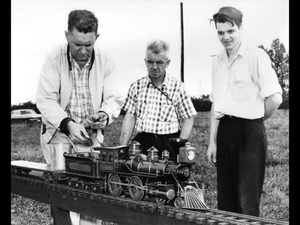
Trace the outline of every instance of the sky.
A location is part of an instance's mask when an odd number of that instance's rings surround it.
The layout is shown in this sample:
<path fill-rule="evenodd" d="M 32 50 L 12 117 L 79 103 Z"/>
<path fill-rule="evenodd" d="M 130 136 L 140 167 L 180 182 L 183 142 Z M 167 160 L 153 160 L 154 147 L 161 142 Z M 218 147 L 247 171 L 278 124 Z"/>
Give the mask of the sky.
<path fill-rule="evenodd" d="M 126 94 L 131 83 L 140 78 L 147 75 L 147 71 L 144 61 L 147 44 L 153 39 L 161 39 L 167 41 L 170 45 L 170 56 L 171 62 L 167 70 L 169 74 L 180 80 L 181 50 L 180 2 L 183 3 L 184 39 L 184 81 L 188 91 L 192 97 L 198 97 L 209 94 L 211 90 L 211 68 L 212 56 L 221 52 L 223 47 L 217 37 L 217 33 L 213 23 L 209 24 L 209 20 L 222 6 L 232 6 L 242 11 L 244 28 L 242 36 L 243 41 L 255 46 L 264 45 L 267 49 L 271 48 L 272 41 L 277 38 L 284 44 L 287 52 L 289 52 L 289 0 L 283 0 L 84 0 L 11 0 L 11 104 L 15 105 L 30 101 L 36 103 L 36 91 L 41 70 L 47 54 L 55 47 L 66 42 L 65 34 L 69 12 L 75 9 L 86 9 L 92 11 L 99 20 L 98 31 L 100 35 L 95 44 L 108 52 L 115 60 L 119 72 L 123 78 L 120 84 L 120 88 Z"/>

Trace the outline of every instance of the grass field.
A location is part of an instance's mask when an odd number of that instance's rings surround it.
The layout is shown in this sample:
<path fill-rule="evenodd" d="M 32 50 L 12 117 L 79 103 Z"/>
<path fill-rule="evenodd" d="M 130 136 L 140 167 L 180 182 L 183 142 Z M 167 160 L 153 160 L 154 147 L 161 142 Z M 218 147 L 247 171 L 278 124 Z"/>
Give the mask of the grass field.
<path fill-rule="evenodd" d="M 269 148 L 266 163 L 266 171 L 262 197 L 261 200 L 261 217 L 278 220 L 289 221 L 289 111 L 277 110 L 273 116 L 265 122 L 266 129 L 268 134 Z M 195 119 L 194 128 L 189 140 L 198 152 L 198 162 L 194 169 L 194 176 L 197 181 L 206 188 L 205 201 L 210 208 L 217 208 L 216 181 L 216 168 L 209 165 L 206 159 L 206 153 L 209 137 L 209 113 L 205 112 L 199 112 Z M 24 124 L 11 124 L 11 160 L 24 160 L 36 162 L 44 162 L 39 143 L 39 138 L 40 124 L 35 124 L 30 127 Z M 50 207 L 42 203 L 16 195 L 11 194 L 11 224 L 24 225 L 49 225 L 54 224 L 50 215 Z M 115 122 L 106 128 L 105 139 L 105 144 L 111 146 L 118 145 L 123 118 L 121 115 Z"/>

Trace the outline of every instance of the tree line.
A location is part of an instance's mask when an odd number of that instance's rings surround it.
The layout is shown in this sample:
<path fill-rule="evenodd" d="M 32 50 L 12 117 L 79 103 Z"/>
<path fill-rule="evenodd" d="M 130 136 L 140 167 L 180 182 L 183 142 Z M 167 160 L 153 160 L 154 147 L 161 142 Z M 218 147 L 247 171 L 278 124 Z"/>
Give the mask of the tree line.
<path fill-rule="evenodd" d="M 265 48 L 263 45 L 258 46 L 258 47 L 263 49 L 269 56 L 271 60 L 271 64 L 276 73 L 278 79 L 283 91 L 282 98 L 283 96 L 283 102 L 280 106 L 279 109 L 289 109 L 289 54 L 286 50 L 283 43 L 282 44 L 278 38 L 274 40 L 273 41 L 270 49 Z"/>
<path fill-rule="evenodd" d="M 212 103 L 209 99 L 209 95 L 203 95 L 199 98 L 193 97 L 191 99 L 194 106 L 197 112 L 201 112 L 210 111 Z M 17 109 L 33 109 L 35 112 L 40 113 L 40 112 L 36 106 L 36 104 L 30 101 L 17 105 L 12 105 L 11 107 L 11 111 Z M 282 103 L 279 108 L 280 109 L 287 109 L 289 108 L 288 99 L 287 101 Z M 126 113 L 123 111 L 122 110 L 121 115 L 123 115 Z"/>

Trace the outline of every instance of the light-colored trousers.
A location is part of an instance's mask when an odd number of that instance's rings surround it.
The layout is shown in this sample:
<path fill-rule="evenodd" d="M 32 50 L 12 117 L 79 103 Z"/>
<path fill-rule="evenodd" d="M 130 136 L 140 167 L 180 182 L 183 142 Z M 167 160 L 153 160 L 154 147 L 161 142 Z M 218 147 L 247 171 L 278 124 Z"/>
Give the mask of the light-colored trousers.
<path fill-rule="evenodd" d="M 102 224 L 102 220 L 99 220 L 90 216 L 81 214 L 75 212 L 71 212 L 70 210 L 70 216 L 72 224 L 73 225 L 100 225 Z M 42 152 L 47 164 L 51 164 L 51 158 L 50 149 L 50 145 L 46 143 L 45 144 L 45 139 L 41 136 L 40 140 Z M 74 151 L 79 152 L 86 152 L 91 150 L 91 148 L 83 145 L 78 145 L 80 144 L 76 145 L 75 144 L 76 150 Z M 96 138 L 96 132 L 94 137 L 92 134 L 91 138 L 93 139 L 97 138 L 97 139 L 102 141 L 101 144 L 103 141 L 103 136 L 101 137 L 99 137 L 99 133 L 97 137 Z M 98 142 L 98 141 L 93 140 L 93 147 L 97 146 L 101 146 L 100 145 Z M 70 142 L 65 143 L 68 144 L 70 144 Z"/>

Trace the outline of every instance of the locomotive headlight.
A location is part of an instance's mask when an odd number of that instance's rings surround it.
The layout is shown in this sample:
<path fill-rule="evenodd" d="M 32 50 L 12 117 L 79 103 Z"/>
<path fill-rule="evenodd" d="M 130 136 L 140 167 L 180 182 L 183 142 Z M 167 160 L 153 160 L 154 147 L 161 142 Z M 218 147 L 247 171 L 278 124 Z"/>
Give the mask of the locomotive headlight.
<path fill-rule="evenodd" d="M 195 152 L 193 151 L 189 151 L 187 155 L 187 157 L 190 161 L 194 160 L 195 156 Z"/>
<path fill-rule="evenodd" d="M 186 146 L 180 147 L 179 152 L 179 162 L 182 163 L 194 163 L 196 156 L 196 150 L 195 148 L 191 146 L 189 142 L 186 142 L 185 145 Z"/>

